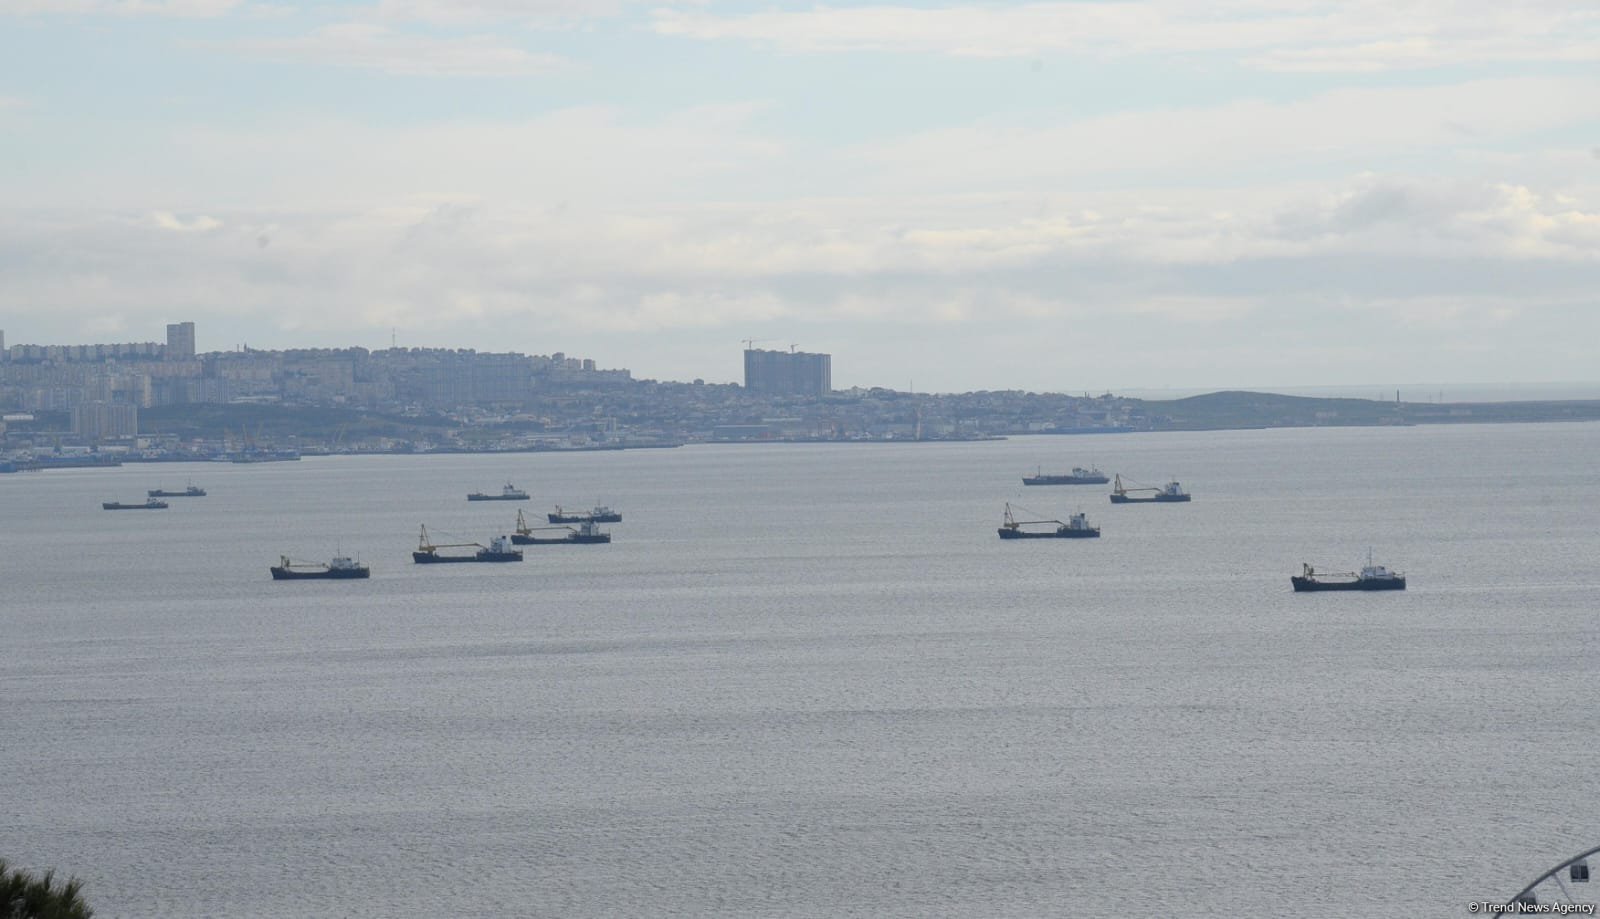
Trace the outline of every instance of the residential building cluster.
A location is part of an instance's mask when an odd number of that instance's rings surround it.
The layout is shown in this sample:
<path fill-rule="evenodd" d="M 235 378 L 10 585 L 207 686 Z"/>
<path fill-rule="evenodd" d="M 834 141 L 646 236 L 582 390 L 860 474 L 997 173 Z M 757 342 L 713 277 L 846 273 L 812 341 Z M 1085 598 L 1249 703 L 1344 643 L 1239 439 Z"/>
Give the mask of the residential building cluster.
<path fill-rule="evenodd" d="M 830 354 L 745 348 L 745 385 L 634 380 L 629 370 L 602 370 L 590 359 L 433 348 L 238 350 L 198 353 L 193 323 L 175 323 L 162 343 L 54 346 L 0 344 L 0 411 L 12 424 L 0 420 L 0 445 L 14 457 L 71 448 L 120 451 L 171 458 L 224 456 L 260 448 L 305 452 L 521 450 L 646 446 L 715 441 L 813 441 L 978 439 L 1012 434 L 1146 429 L 1154 424 L 1139 400 L 1010 392 L 914 394 L 879 388 L 833 390 Z"/>
<path fill-rule="evenodd" d="M 528 401 L 541 386 L 617 386 L 632 382 L 629 370 L 600 370 L 592 359 L 571 358 L 560 352 L 548 356 L 427 348 L 254 350 L 197 353 L 194 322 L 168 324 L 165 342 L 68 345 L 5 344 L 0 331 L 0 409 L 13 412 L 68 413 L 74 435 L 96 440 L 136 435 L 139 410 L 172 405 L 243 402 L 346 406 L 383 411 L 443 411 L 475 406 L 516 406 Z"/>

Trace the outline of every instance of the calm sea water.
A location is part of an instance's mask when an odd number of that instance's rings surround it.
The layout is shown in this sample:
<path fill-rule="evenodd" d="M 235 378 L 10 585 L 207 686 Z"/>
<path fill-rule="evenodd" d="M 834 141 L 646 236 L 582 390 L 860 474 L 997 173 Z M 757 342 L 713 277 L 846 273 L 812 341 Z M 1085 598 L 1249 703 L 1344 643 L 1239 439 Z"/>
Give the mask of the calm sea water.
<path fill-rule="evenodd" d="M 574 455 L 320 458 L 276 465 L 153 465 L 0 477 L 0 857 L 79 876 L 101 917 L 624 916 L 1462 916 L 1471 900 L 1507 896 L 1554 862 L 1599 842 L 1591 715 L 1600 673 L 1599 425 L 1268 431 L 1023 439 L 973 444 L 728 446 Z M 531 491 L 528 512 L 605 501 L 624 513 L 610 546 L 530 547 L 522 565 L 413 566 L 408 557 L 421 522 L 438 541 L 479 541 L 511 529 L 517 504 L 467 504 L 463 495 L 511 481 Z M 1092 463 L 1148 484 L 1179 477 L 1196 497 L 1190 505 L 1111 507 L 1104 488 L 1021 488 L 1024 472 Z M 1360 565 L 1370 544 L 1377 560 L 1410 574 L 1406 593 L 1293 595 L 1287 581 L 1303 560 L 1338 570 Z M 994 533 L 1006 500 L 1057 518 L 1081 507 L 1105 530 L 1101 540 L 1001 542 Z M 281 554 L 324 559 L 341 547 L 374 566 L 370 582 L 274 583 L 265 569 Z M 162 512 L 103 513 L 98 503 L 192 480 L 211 492 Z"/>

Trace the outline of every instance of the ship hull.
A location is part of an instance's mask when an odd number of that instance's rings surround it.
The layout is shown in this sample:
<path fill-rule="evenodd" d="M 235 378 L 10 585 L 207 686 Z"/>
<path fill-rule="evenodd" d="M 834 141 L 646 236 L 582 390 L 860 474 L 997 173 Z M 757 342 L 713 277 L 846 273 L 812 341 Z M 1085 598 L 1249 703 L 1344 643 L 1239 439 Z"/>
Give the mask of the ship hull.
<path fill-rule="evenodd" d="M 1404 590 L 1406 586 L 1405 578 L 1340 581 L 1324 581 L 1297 576 L 1291 576 L 1291 582 L 1294 592 L 1348 591 L 1371 591 Z"/>
<path fill-rule="evenodd" d="M 620 513 L 596 515 L 577 515 L 549 513 L 547 517 L 548 522 L 554 524 L 573 524 L 589 522 L 598 523 L 618 523 L 622 521 Z"/>
<path fill-rule="evenodd" d="M 518 535 L 511 536 L 512 544 L 524 545 L 592 544 L 610 543 L 610 534 L 599 534 L 590 536 L 576 535 L 568 537 L 556 537 L 546 538 Z"/>
<path fill-rule="evenodd" d="M 1109 483 L 1110 479 L 1104 476 L 1091 476 L 1087 477 L 1043 475 L 1022 478 L 1024 486 L 1059 485 L 1096 485 Z"/>
<path fill-rule="evenodd" d="M 523 560 L 522 553 L 481 553 L 464 556 L 449 556 L 426 552 L 414 551 L 412 555 L 415 563 L 424 564 L 451 563 L 506 562 L 519 562 Z"/>
<path fill-rule="evenodd" d="M 169 507 L 165 503 L 149 504 L 125 504 L 110 502 L 103 502 L 102 507 L 106 510 L 155 510 L 166 509 Z"/>
<path fill-rule="evenodd" d="M 466 497 L 468 501 L 521 501 L 530 500 L 530 495 L 494 495 L 470 494 Z"/>
<path fill-rule="evenodd" d="M 1032 532 L 1010 529 L 1002 527 L 997 530 L 1001 539 L 1072 538 L 1097 538 L 1101 535 L 1098 529 L 1088 530 L 1073 530 Z"/>
<path fill-rule="evenodd" d="M 298 570 L 274 566 L 269 569 L 274 580 L 329 579 L 365 579 L 370 577 L 370 569 L 365 568 L 347 569 L 312 569 Z"/>
<path fill-rule="evenodd" d="M 171 498 L 194 497 L 203 497 L 207 495 L 204 491 L 196 492 L 184 492 L 153 490 L 147 492 L 148 496 L 154 498 Z"/>
<path fill-rule="evenodd" d="M 1192 499 L 1187 495 L 1175 496 L 1162 495 L 1151 497 L 1135 497 L 1114 494 L 1110 496 L 1110 502 L 1114 504 L 1141 503 L 1187 503 Z"/>

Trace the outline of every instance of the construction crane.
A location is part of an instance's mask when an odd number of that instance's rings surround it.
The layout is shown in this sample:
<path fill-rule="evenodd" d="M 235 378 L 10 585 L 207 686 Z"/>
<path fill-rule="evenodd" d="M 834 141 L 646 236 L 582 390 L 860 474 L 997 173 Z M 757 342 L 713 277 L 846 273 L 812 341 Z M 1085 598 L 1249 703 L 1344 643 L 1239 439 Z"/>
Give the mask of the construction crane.
<path fill-rule="evenodd" d="M 743 342 L 746 350 L 753 350 L 753 345 L 757 343 L 762 343 L 772 341 L 772 339 L 746 339 L 741 341 Z"/>

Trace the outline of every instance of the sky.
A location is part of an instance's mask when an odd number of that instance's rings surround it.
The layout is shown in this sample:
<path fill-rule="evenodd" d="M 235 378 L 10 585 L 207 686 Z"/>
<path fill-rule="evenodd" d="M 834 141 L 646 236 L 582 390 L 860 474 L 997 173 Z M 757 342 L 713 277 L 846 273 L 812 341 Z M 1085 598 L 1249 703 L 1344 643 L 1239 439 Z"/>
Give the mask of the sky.
<path fill-rule="evenodd" d="M 1571 2 L 1244 0 L 914 4 L 592 0 L 373 0 L 303 4 L 238 0 L 0 0 L 0 326 L 8 345 L 162 340 L 165 322 L 195 320 L 199 349 L 405 345 L 584 356 L 653 380 L 739 381 L 743 346 L 830 352 L 835 385 L 943 391 L 1334 386 L 1382 381 L 1524 382 L 1594 380 L 1600 328 L 1600 6 Z"/>

